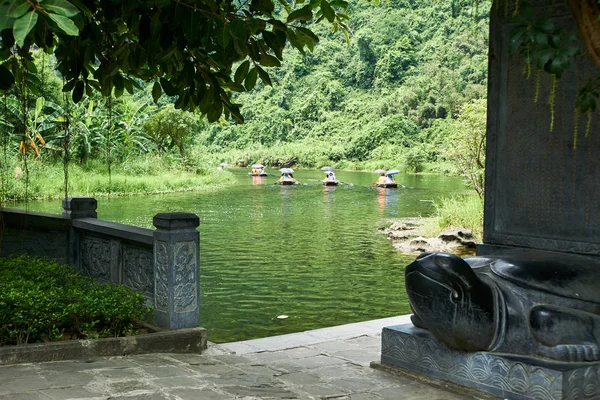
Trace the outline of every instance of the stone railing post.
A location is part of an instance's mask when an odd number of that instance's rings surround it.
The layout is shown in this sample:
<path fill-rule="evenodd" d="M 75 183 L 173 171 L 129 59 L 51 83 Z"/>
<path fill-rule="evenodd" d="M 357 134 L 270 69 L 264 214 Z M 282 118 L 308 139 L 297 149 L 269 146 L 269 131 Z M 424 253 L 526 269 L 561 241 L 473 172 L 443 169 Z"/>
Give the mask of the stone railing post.
<path fill-rule="evenodd" d="M 155 290 L 154 296 L 155 316 L 155 323 L 160 326 L 171 329 L 195 327 L 199 326 L 199 306 L 200 299 L 199 276 L 199 233 L 196 229 L 199 225 L 199 216 L 189 213 L 161 213 L 154 216 L 153 224 L 157 228 L 154 232 L 154 268 Z"/>
<path fill-rule="evenodd" d="M 62 206 L 63 210 L 62 215 L 67 217 L 70 221 L 80 218 L 97 218 L 97 199 L 90 197 L 70 197 L 62 199 Z M 77 233 L 71 226 L 69 230 L 67 256 L 66 263 L 74 265 L 79 269 L 80 268 L 79 257 L 79 238 Z"/>
<path fill-rule="evenodd" d="M 63 213 L 62 214 L 67 216 L 71 219 L 82 218 L 97 218 L 97 201 L 95 198 L 87 197 L 69 197 L 62 200 Z"/>

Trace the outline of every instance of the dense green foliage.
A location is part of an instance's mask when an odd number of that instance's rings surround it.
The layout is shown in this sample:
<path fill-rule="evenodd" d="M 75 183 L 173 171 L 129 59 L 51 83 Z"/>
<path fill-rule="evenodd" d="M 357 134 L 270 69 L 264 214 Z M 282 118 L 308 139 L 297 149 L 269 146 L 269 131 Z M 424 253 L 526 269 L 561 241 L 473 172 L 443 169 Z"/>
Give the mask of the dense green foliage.
<path fill-rule="evenodd" d="M 481 104 L 486 95 L 488 2 L 481 2 L 475 8 L 470 1 L 445 0 L 431 3 L 403 0 L 394 0 L 378 6 L 353 1 L 349 4 L 351 39 L 347 44 L 343 35 L 332 33 L 327 25 L 307 25 L 322 38 L 311 53 L 289 52 L 281 68 L 271 70 L 272 87 L 258 82 L 252 92 L 233 97 L 247 121 L 244 125 L 222 118 L 212 125 L 199 114 L 178 110 L 177 98 L 161 97 L 155 105 L 156 87 L 138 82 L 143 89 L 117 97 L 105 98 L 96 93 L 84 94 L 76 104 L 61 89 L 64 82 L 55 72 L 57 59 L 39 50 L 31 53 L 33 68 L 41 78 L 35 93 L 25 90 L 19 82 L 0 101 L 0 125 L 3 198 L 61 197 L 59 173 L 64 159 L 81 167 L 63 169 L 70 174 L 68 190 L 61 193 L 98 195 L 127 192 L 144 193 L 174 190 L 178 184 L 156 185 L 150 181 L 172 182 L 168 173 L 179 170 L 210 182 L 216 182 L 210 168 L 222 162 L 240 166 L 261 162 L 270 167 L 279 166 L 319 167 L 327 164 L 348 169 L 399 168 L 419 172 L 437 165 L 437 171 L 454 171 L 446 162 L 451 160 L 443 149 L 454 146 L 461 124 L 455 124 L 462 110 L 472 103 Z M 85 189 L 73 179 L 94 171 L 93 179 L 84 179 Z M 144 182 L 122 184 L 128 172 Z M 51 191 L 36 185 L 44 181 L 52 185 Z M 194 183 L 184 183 L 183 190 L 199 187 Z M 90 182 L 95 180 L 96 189 L 88 190 Z M 162 178 L 155 170 L 168 172 Z"/>
<path fill-rule="evenodd" d="M 176 108 L 202 111 L 212 122 L 224 114 L 240 122 L 239 106 L 231 102 L 231 91 L 252 90 L 259 76 L 264 83 L 270 83 L 269 76 L 263 67 L 279 66 L 287 43 L 301 51 L 312 48 L 318 39 L 305 25 L 309 20 L 328 21 L 334 29 L 345 29 L 347 1 L 341 0 L 314 0 L 289 3 L 282 1 L 276 11 L 274 0 L 255 0 L 242 2 L 235 0 L 141 0 L 133 1 L 111 0 L 0 0 L 0 90 L 10 89 L 16 84 L 22 92 L 27 90 L 37 93 L 39 78 L 29 52 L 30 47 L 40 48 L 58 58 L 57 68 L 64 80 L 63 91 L 70 92 L 74 103 L 79 103 L 83 97 L 97 91 L 108 97 L 114 93 L 117 98 L 126 91 L 132 94 L 141 81 L 153 83 L 152 95 L 156 101 L 162 94 L 177 96 Z M 234 72 L 232 68 L 237 62 L 242 64 Z"/>
<path fill-rule="evenodd" d="M 144 319 L 153 309 L 144 305 L 145 299 L 142 294 L 120 285 L 103 285 L 76 272 L 71 266 L 58 264 L 54 261 L 28 256 L 0 258 L 0 344 L 20 344 L 51 340 L 60 340 L 67 334 L 73 334 L 79 338 L 91 338 L 128 335 L 133 331 L 135 321 Z"/>
<path fill-rule="evenodd" d="M 321 40 L 313 52 L 306 55 L 290 54 L 283 66 L 272 77 L 273 87 L 260 85 L 254 92 L 237 96 L 247 123 L 210 125 L 197 140 L 212 153 L 223 152 L 228 161 L 243 165 L 255 161 L 273 165 L 298 164 L 305 167 L 318 167 L 328 163 L 347 168 L 403 166 L 410 170 L 420 171 L 425 163 L 440 161 L 447 132 L 440 128 L 439 121 L 456 119 L 466 104 L 486 97 L 487 61 L 487 38 L 489 3 L 483 2 L 476 8 L 470 6 L 470 2 L 420 2 L 404 0 L 393 0 L 376 8 L 357 2 L 351 2 L 349 26 L 353 34 L 349 45 L 338 36 L 329 34 L 324 27 L 314 27 Z"/>
<path fill-rule="evenodd" d="M 482 100 L 478 100 L 466 105 L 463 109 L 458 119 L 449 121 L 443 121 L 448 125 L 444 128 L 450 132 L 446 140 L 454 145 L 446 146 L 444 150 L 444 157 L 451 161 L 452 171 L 458 175 L 463 176 L 470 186 L 474 188 L 479 197 L 483 199 L 484 189 L 485 167 L 486 131 L 486 102 Z"/>

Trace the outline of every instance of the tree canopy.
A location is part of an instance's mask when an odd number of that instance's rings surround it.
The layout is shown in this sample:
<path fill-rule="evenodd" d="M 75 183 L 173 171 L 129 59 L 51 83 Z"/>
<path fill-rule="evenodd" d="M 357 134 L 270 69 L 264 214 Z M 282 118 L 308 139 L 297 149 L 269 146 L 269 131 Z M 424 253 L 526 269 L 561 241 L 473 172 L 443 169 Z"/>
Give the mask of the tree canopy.
<path fill-rule="evenodd" d="M 292 3 L 282 0 L 278 4 L 267 0 L 0 0 L 0 90 L 8 90 L 18 82 L 35 94 L 41 84 L 29 49 L 39 48 L 56 56 L 57 68 L 63 79 L 63 92 L 70 92 L 75 103 L 96 90 L 106 96 L 114 94 L 118 97 L 125 91 L 132 93 L 140 81 L 153 82 L 152 95 L 155 101 L 163 94 L 176 97 L 175 108 L 200 111 L 214 122 L 223 114 L 239 122 L 244 121 L 238 106 L 232 99 L 232 92 L 252 91 L 259 77 L 265 84 L 272 84 L 269 75 L 263 68 L 281 66 L 284 49 L 288 43 L 303 53 L 318 41 L 317 36 L 305 26 L 309 21 L 328 21 L 334 30 L 347 32 L 345 11 L 348 3 L 344 0 L 297 0 Z"/>

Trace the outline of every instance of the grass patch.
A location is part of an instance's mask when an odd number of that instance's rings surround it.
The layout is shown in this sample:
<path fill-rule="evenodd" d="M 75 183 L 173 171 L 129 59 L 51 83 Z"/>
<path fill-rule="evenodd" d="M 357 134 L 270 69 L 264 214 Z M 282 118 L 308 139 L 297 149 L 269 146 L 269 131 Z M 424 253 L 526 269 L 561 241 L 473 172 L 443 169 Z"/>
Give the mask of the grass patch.
<path fill-rule="evenodd" d="M 102 162 L 94 161 L 81 165 L 75 164 L 69 165 L 69 196 L 89 196 L 93 197 L 152 194 L 199 190 L 209 188 L 215 188 L 230 184 L 234 181 L 232 174 L 226 171 L 218 171 L 214 168 L 199 168 L 177 161 L 156 157 L 148 157 L 113 165 L 110 179 L 106 167 Z M 19 164 L 6 169 L 2 181 L 1 193 L 4 200 L 17 201 L 28 199 L 60 199 L 64 197 L 64 173 L 62 164 L 53 164 L 32 162 L 28 167 L 29 173 L 28 178 Z"/>
<path fill-rule="evenodd" d="M 481 242 L 483 237 L 483 201 L 475 194 L 470 195 L 460 196 L 442 199 L 435 203 L 436 211 L 432 218 L 425 223 L 423 230 L 428 237 L 435 237 L 441 232 L 448 229 L 460 228 L 469 229 L 473 232 L 474 237 L 477 242 Z"/>

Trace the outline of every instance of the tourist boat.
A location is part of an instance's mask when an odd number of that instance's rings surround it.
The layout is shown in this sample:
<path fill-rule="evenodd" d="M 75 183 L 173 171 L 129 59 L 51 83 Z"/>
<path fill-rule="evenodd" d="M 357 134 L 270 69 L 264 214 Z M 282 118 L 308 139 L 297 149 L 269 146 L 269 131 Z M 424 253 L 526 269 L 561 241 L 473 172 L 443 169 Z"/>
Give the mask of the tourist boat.
<path fill-rule="evenodd" d="M 394 183 L 378 183 L 377 182 L 376 187 L 387 188 L 396 188 L 398 187 L 398 183 L 397 182 L 393 182 Z"/>
<path fill-rule="evenodd" d="M 295 180 L 285 180 L 283 181 L 278 181 L 277 184 L 282 185 L 293 185 L 297 183 Z"/>
<path fill-rule="evenodd" d="M 395 180 L 394 182 L 392 176 L 398 174 L 399 170 L 395 169 L 387 171 L 383 169 L 379 169 L 375 171 L 375 173 L 379 173 L 386 176 L 386 177 L 388 181 L 386 182 L 379 182 L 375 183 L 375 186 L 381 188 L 398 188 L 398 184 Z"/>
<path fill-rule="evenodd" d="M 294 170 L 290 168 L 281 168 L 279 171 L 281 172 L 282 176 L 276 183 L 280 185 L 292 185 L 297 184 L 297 181 L 293 178 L 292 173 L 293 175 Z"/>
<path fill-rule="evenodd" d="M 333 167 L 327 166 L 325 166 L 320 169 L 323 171 L 325 171 L 326 177 L 327 178 L 322 180 L 324 186 L 337 186 L 339 182 L 335 177 L 334 172 L 335 171 Z M 332 176 L 335 180 L 330 179 Z M 331 177 L 328 175 L 332 175 Z"/>
<path fill-rule="evenodd" d="M 253 163 L 252 168 L 253 171 L 248 173 L 249 176 L 268 176 L 268 173 L 265 172 L 263 168 L 264 168 L 264 165 L 260 164 L 254 164 Z M 261 171 L 256 171 L 256 170 L 260 170 Z"/>

